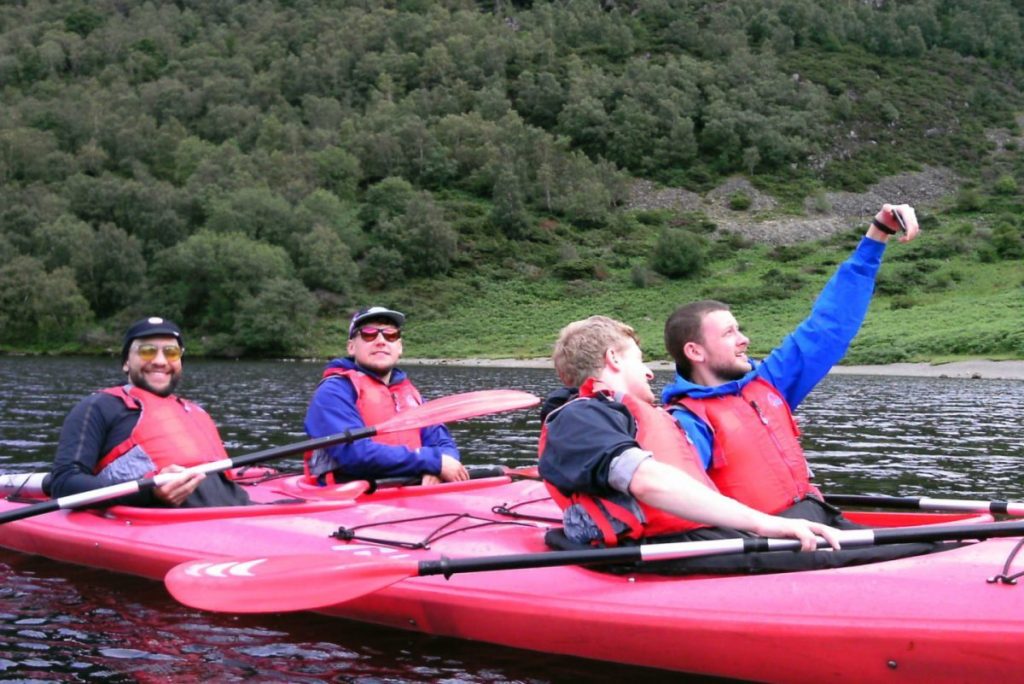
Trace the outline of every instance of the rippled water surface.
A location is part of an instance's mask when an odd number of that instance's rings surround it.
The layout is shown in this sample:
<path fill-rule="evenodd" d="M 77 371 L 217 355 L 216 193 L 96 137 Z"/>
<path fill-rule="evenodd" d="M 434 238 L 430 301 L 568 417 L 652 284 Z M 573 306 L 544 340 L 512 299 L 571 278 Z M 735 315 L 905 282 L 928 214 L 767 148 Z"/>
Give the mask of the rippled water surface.
<path fill-rule="evenodd" d="M 485 682 L 556 682 L 574 680 L 664 681 L 664 674 L 408 633 L 306 614 L 238 617 L 197 612 L 173 602 L 159 583 L 65 565 L 0 550 L 0 681 L 136 682 L 190 681 Z M 1014 381 L 834 376 L 824 380 L 797 412 L 818 484 L 827 492 L 903 494 L 980 498 L 1024 499 L 1024 481 L 1020 470 L 1024 453 L 1024 382 Z M 188 360 L 181 393 L 205 405 L 218 423 L 232 456 L 305 439 L 300 421 L 323 364 L 298 362 L 232 362 Z M 48 468 L 63 416 L 89 390 L 122 382 L 117 362 L 110 359 L 0 357 L 0 472 L 26 472 Z M 450 426 L 468 463 L 522 465 L 534 462 L 539 423 L 534 411 L 484 417 Z M 541 396 L 557 386 L 551 370 L 414 367 L 410 372 L 427 400 L 462 391 L 503 387 L 523 389 Z M 659 389 L 670 377 L 662 372 L 654 383 Z"/>

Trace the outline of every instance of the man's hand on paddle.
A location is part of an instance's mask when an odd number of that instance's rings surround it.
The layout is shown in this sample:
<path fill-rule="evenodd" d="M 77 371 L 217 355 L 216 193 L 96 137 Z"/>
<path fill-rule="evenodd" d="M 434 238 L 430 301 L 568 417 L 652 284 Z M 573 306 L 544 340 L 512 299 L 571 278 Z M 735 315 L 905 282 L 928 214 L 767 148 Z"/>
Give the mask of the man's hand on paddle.
<path fill-rule="evenodd" d="M 182 473 L 182 475 L 161 486 L 157 487 L 153 490 L 157 499 L 171 506 L 177 507 L 191 494 L 196 490 L 200 483 L 206 476 L 202 473 L 185 473 L 185 468 L 179 465 L 169 465 L 160 470 L 158 474 L 165 474 Z"/>
<path fill-rule="evenodd" d="M 469 479 L 469 473 L 459 460 L 447 454 L 442 454 L 441 459 L 441 471 L 439 475 L 426 474 L 422 476 L 422 485 L 434 485 L 442 482 L 463 481 Z"/>
<path fill-rule="evenodd" d="M 758 526 L 755 533 L 761 536 L 777 538 L 795 538 L 801 542 L 801 551 L 814 551 L 817 547 L 819 537 L 823 537 L 836 551 L 841 548 L 838 529 L 823 524 L 800 519 L 792 519 L 775 516 L 766 516 L 764 523 Z"/>

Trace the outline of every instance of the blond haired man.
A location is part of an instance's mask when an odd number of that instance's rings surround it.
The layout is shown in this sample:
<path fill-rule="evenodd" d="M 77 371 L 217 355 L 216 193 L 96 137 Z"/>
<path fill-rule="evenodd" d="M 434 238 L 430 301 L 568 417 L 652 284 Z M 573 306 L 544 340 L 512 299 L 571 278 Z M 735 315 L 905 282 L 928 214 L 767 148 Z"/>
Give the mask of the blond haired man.
<path fill-rule="evenodd" d="M 835 529 L 818 523 L 766 515 L 721 495 L 703 472 L 699 460 L 668 413 L 655 407 L 650 382 L 654 375 L 645 364 L 635 331 L 624 323 L 601 315 L 569 324 L 561 331 L 552 356 L 556 371 L 567 388 L 549 398 L 541 438 L 540 471 L 555 499 L 563 507 L 566 537 L 575 544 L 603 543 L 609 545 L 662 538 L 699 540 L 710 536 L 738 536 L 740 530 L 758 535 L 800 539 L 804 550 L 816 549 L 818 534 L 838 549 Z"/>

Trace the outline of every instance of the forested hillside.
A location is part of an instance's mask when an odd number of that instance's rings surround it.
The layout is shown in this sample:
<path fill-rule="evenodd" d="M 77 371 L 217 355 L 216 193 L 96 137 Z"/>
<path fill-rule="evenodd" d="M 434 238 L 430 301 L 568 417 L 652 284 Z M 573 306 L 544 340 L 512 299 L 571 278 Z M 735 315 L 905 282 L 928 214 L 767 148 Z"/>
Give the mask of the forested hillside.
<path fill-rule="evenodd" d="M 184 325 L 194 350 L 217 354 L 307 354 L 321 351 L 354 308 L 371 300 L 413 310 L 437 339 L 419 341 L 419 354 L 532 354 L 548 343 L 523 343 L 524 323 L 499 309 L 546 300 L 552 321 L 576 314 L 581 297 L 614 316 L 634 311 L 600 298 L 602 287 L 643 298 L 701 274 L 718 273 L 715 294 L 741 296 L 712 264 L 780 258 L 721 230 L 703 213 L 633 209 L 628 201 L 637 178 L 701 194 L 740 174 L 777 200 L 772 215 L 827 213 L 830 190 L 862 191 L 880 177 L 930 166 L 948 168 L 963 182 L 958 194 L 928 219 L 941 236 L 904 271 L 942 298 L 939 261 L 958 258 L 954 280 L 976 267 L 1005 268 L 1024 257 L 1020 193 L 1024 170 L 1017 147 L 1024 55 L 1024 3 L 1019 0 L 724 0 L 504 2 L 435 1 L 27 0 L 0 5 L 0 349 L 92 352 L 115 346 L 117 333 L 136 316 L 158 311 Z M 769 300 L 782 300 L 822 274 L 849 236 L 815 247 L 823 256 L 793 283 L 777 272 L 759 285 Z M 444 346 L 445 330 L 476 330 L 490 310 L 504 326 L 489 346 Z M 1015 338 L 999 326 L 986 335 L 980 352 L 1024 356 L 1024 332 Z M 1018 301 L 1024 282 L 985 270 L 1000 301 Z M 889 284 L 897 310 L 924 304 Z M 731 211 L 753 213 L 749 192 L 729 197 Z"/>

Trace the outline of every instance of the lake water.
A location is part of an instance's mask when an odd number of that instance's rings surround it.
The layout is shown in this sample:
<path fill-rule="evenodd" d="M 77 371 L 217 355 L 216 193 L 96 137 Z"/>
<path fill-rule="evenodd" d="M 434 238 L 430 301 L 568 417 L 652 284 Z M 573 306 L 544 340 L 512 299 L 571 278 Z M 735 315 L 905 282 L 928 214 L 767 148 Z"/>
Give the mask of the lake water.
<path fill-rule="evenodd" d="M 134 682 L 245 681 L 316 682 L 458 682 L 665 681 L 662 673 L 408 633 L 307 614 L 239 617 L 204 613 L 180 606 L 155 582 L 70 566 L 0 550 L 0 681 Z M 1024 456 L 1024 381 L 843 376 L 827 377 L 797 411 L 817 483 L 826 492 L 925 495 L 956 498 L 1024 498 L 1024 482 L 1020 470 Z M 218 423 L 230 454 L 239 455 L 304 439 L 302 416 L 323 364 L 306 362 L 209 361 L 189 359 L 180 393 L 206 406 Z M 118 363 L 113 359 L 0 357 L 0 473 L 47 470 L 64 414 L 88 391 L 122 382 Z M 450 425 L 467 463 L 518 466 L 534 463 L 539 422 L 534 411 L 489 416 Z M 542 396 L 558 386 L 552 370 L 442 367 L 409 367 L 410 373 L 426 399 L 477 389 L 515 388 Z M 671 377 L 661 372 L 653 383 L 659 390 Z M 298 467 L 297 461 L 277 462 L 278 467 Z"/>

